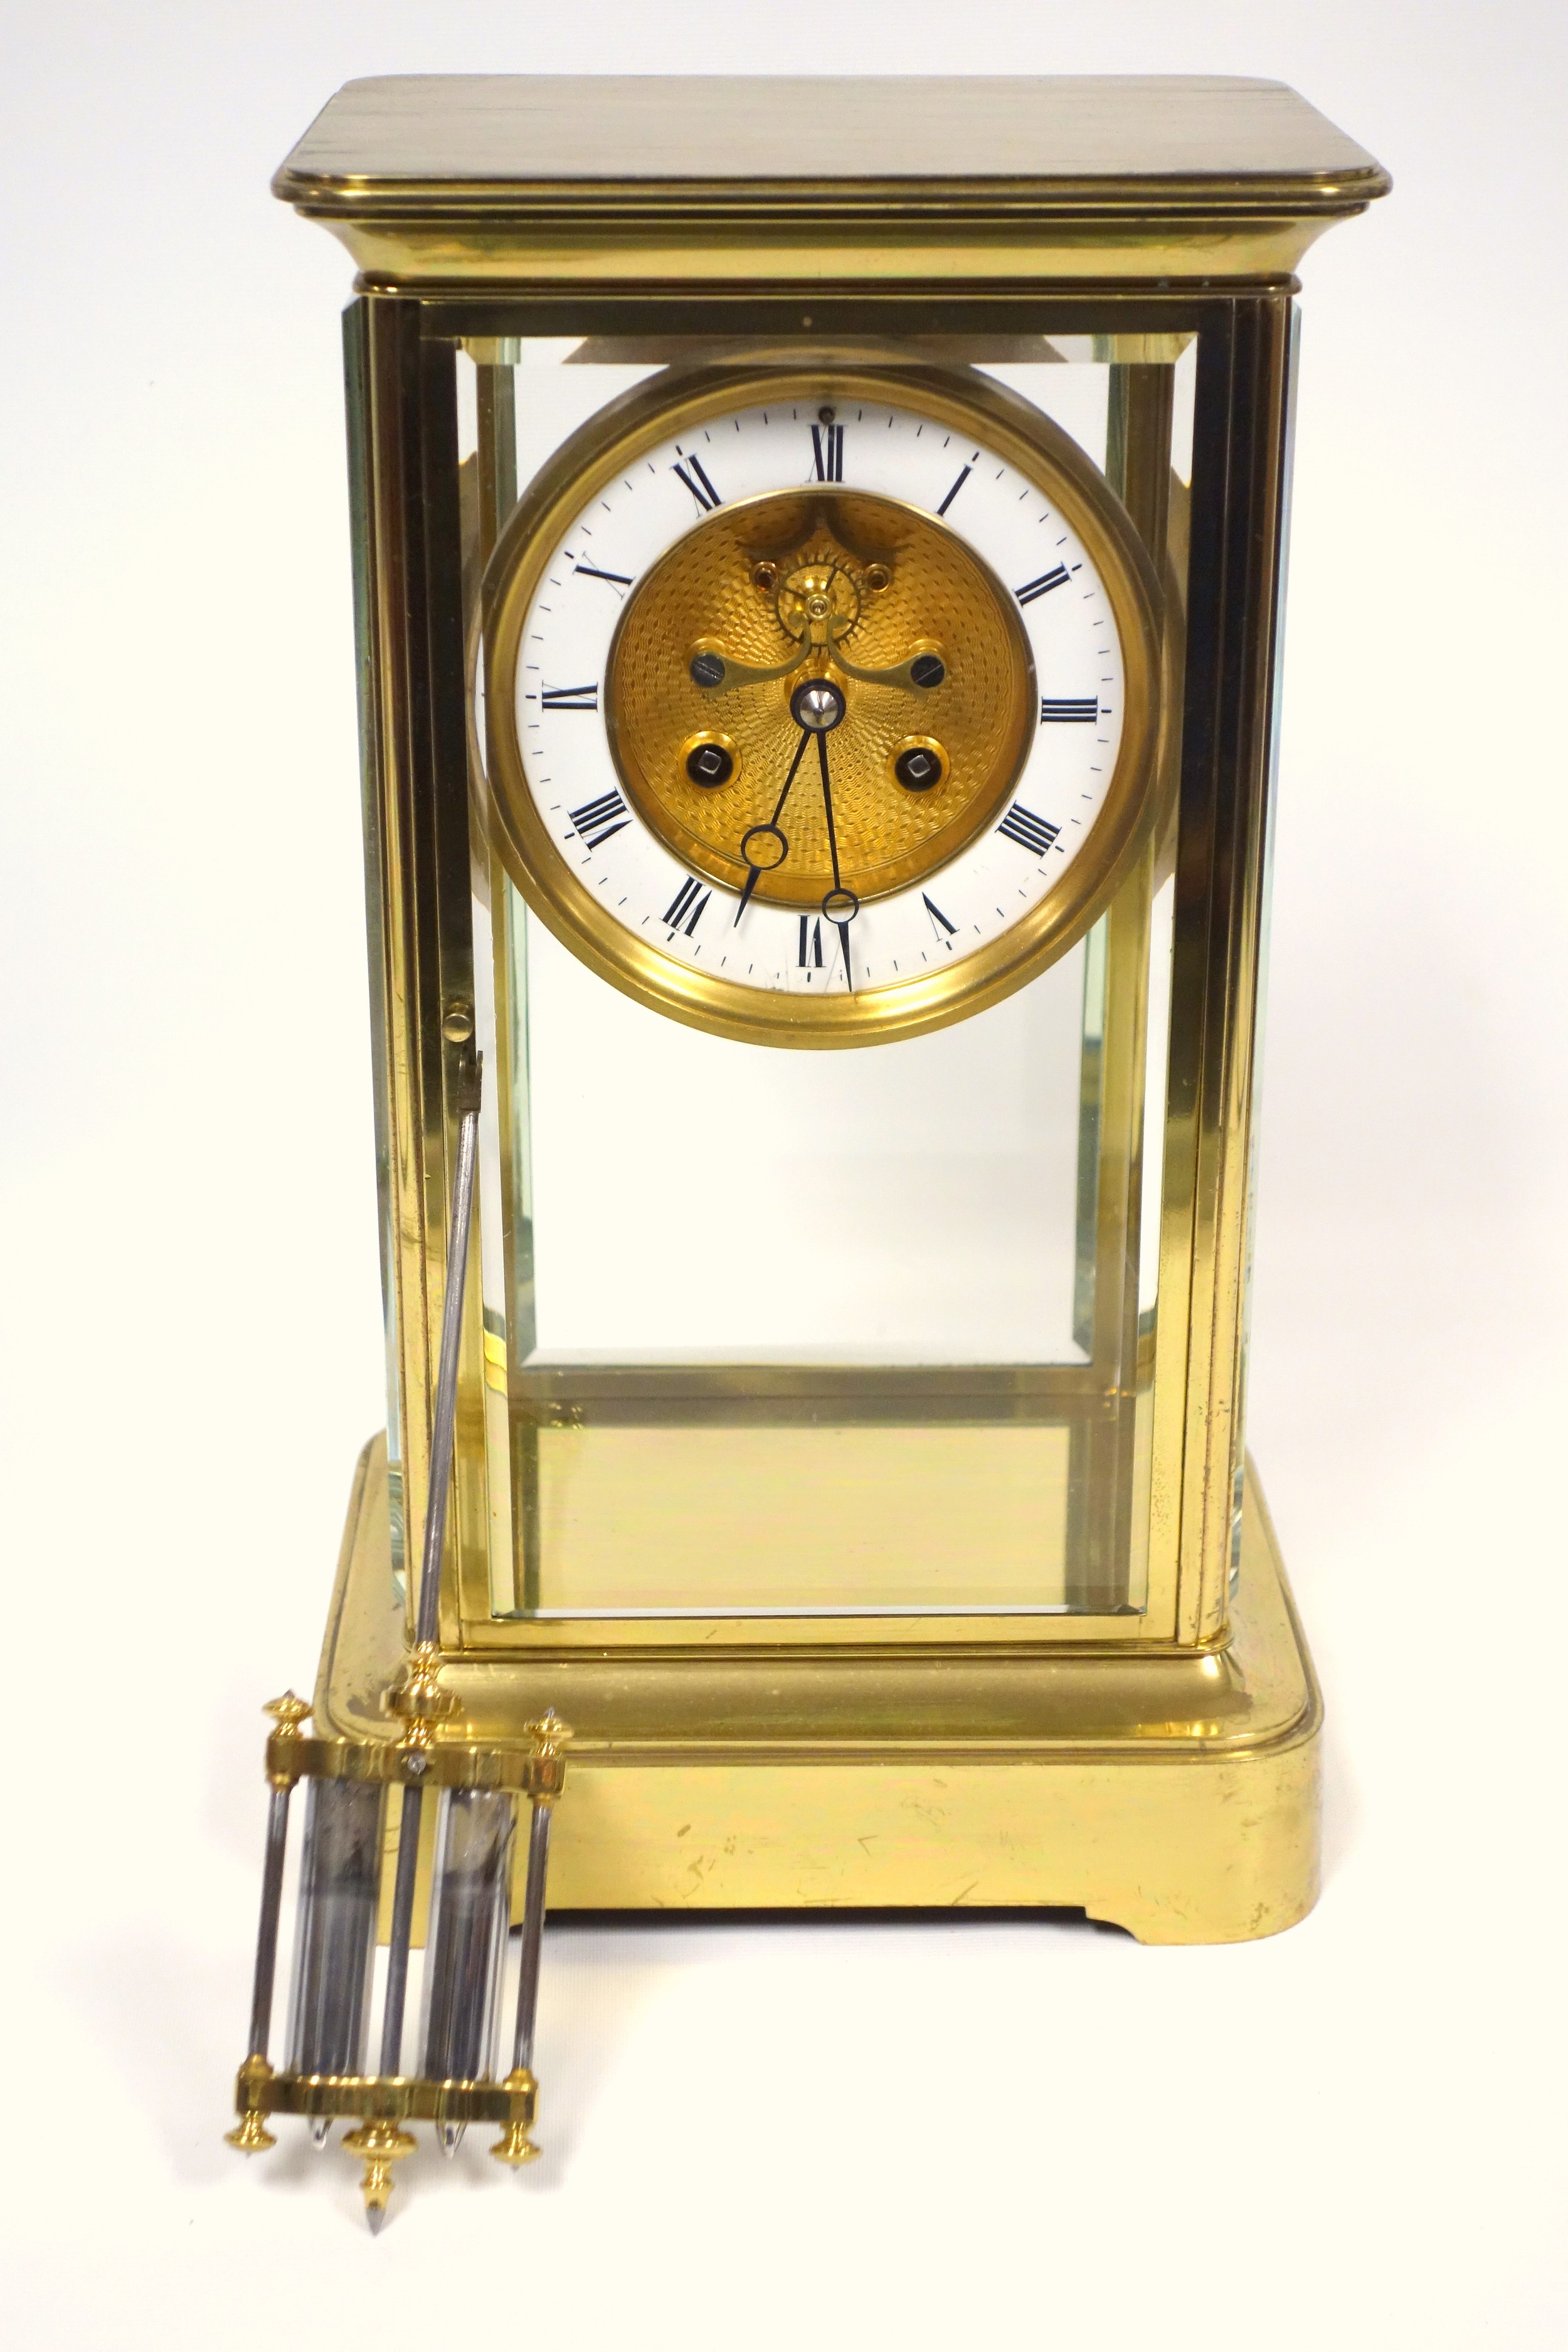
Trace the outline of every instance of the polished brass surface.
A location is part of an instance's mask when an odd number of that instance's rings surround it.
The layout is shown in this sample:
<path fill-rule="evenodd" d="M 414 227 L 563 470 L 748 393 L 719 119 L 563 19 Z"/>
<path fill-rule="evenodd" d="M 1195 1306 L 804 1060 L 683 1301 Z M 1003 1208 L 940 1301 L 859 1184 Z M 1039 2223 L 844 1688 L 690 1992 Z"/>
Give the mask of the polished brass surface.
<path fill-rule="evenodd" d="M 483 1741 L 518 1741 L 548 1704 L 574 1724 L 572 1782 L 558 1806 L 551 1897 L 554 1910 L 715 1907 L 1079 1905 L 1152 1942 L 1227 1941 L 1276 1932 L 1310 1909 L 1317 1887 L 1317 1780 L 1321 1703 L 1261 1496 L 1248 1478 L 1238 1590 L 1227 1637 L 1216 1643 L 1008 1647 L 967 1642 L 925 1655 L 865 1643 L 855 1654 L 763 1647 L 718 1662 L 709 1651 L 509 1658 L 476 1648 L 445 1669 L 470 1728 Z M 370 1448 L 356 1481 L 315 1698 L 317 1724 L 354 1742 L 374 1737 L 375 1697 L 395 1670 L 400 1633 L 392 1598 L 384 1496 Z"/>
<path fill-rule="evenodd" d="M 268 1704 L 263 1711 L 273 1718 L 277 1727 L 268 1744 L 268 1779 L 273 1788 L 289 1787 L 300 1773 L 296 1762 L 304 1746 L 300 1727 L 311 1712 L 310 1705 L 289 1691 Z"/>
<path fill-rule="evenodd" d="M 247 2062 L 237 2081 L 237 2106 L 247 2115 L 286 2115 L 312 2117 L 355 2117 L 373 2123 L 532 2124 L 535 2119 L 538 2086 L 531 2074 L 517 2073 L 500 2082 L 374 2075 L 300 2075 Z"/>
<path fill-rule="evenodd" d="M 1226 78 L 954 78 L 937 79 L 412 77 L 351 82 L 326 108 L 275 176 L 274 193 L 333 230 L 376 285 L 664 281 L 817 286 L 858 282 L 1287 277 L 1321 229 L 1385 193 L 1390 180 L 1373 158 L 1282 84 Z"/>
<path fill-rule="evenodd" d="M 542 2151 L 529 2137 L 528 2123 L 519 2116 L 509 2123 L 500 2139 L 490 2147 L 491 2157 L 515 2169 L 536 2159 Z M 531 2079 L 524 2069 L 516 2069 L 507 2077 L 503 2088 L 520 2093 Z"/>
<path fill-rule="evenodd" d="M 1284 302 L 1241 306 L 1200 370 L 1194 458 L 1194 492 L 1217 473 L 1226 494 L 1194 561 L 1188 629 L 1189 736 L 1180 791 L 1160 1279 L 1155 1394 L 1184 1395 L 1184 1413 L 1166 1412 L 1153 1433 L 1155 1486 L 1165 1524 L 1181 1528 L 1177 1635 L 1196 1641 L 1215 1638 L 1226 1622 L 1242 1448 L 1238 1412 L 1249 1241 L 1249 1170 L 1288 453 L 1286 424 L 1292 386 L 1291 310 Z M 1203 395 L 1221 367 L 1229 373 L 1229 423 Z M 1221 696 L 1224 719 L 1211 729 L 1202 719 Z"/>
<path fill-rule="evenodd" d="M 267 2059 L 253 2053 L 243 2063 L 237 2078 L 236 2106 L 241 2119 L 237 2126 L 224 2136 L 226 2143 L 247 2156 L 264 2152 L 276 2145 L 276 2137 L 266 2128 L 267 2102 L 276 2077 Z"/>
<path fill-rule="evenodd" d="M 536 1802 L 548 1806 L 553 1803 L 564 1784 L 563 1748 L 576 1738 L 574 1727 L 551 1706 L 539 1717 L 523 1726 L 542 1769 L 534 1794 Z"/>
<path fill-rule="evenodd" d="M 754 898 L 814 909 L 839 881 L 864 901 L 925 877 L 991 823 L 1016 778 L 1032 739 L 1038 707 L 1032 658 L 1016 602 L 966 543 L 934 518 L 890 499 L 839 488 L 783 493 L 727 505 L 667 550 L 627 598 L 611 650 L 605 689 L 609 740 L 629 798 L 682 862 L 734 890 L 743 889 L 752 860 L 742 845 L 752 828 L 770 828 L 802 736 L 792 712 L 792 685 L 820 677 L 845 691 L 845 717 L 832 731 L 833 802 L 838 856 L 836 875 L 820 799 L 803 792 L 788 807 L 788 854 L 755 883 Z M 894 756 L 921 721 L 942 728 L 949 772 L 936 789 L 915 795 L 900 788 L 891 772 Z M 689 779 L 684 752 L 698 728 L 721 715 L 744 762 L 725 784 L 710 789 Z M 689 644 L 717 651 L 726 673 L 715 687 L 696 684 L 683 653 Z M 919 654 L 933 655 L 941 639 L 945 674 L 925 691 L 903 675 Z M 775 575 L 772 593 L 754 584 L 764 555 Z M 869 676 L 880 667 L 895 672 L 886 684 Z"/>
<path fill-rule="evenodd" d="M 1030 404 L 978 373 L 868 365 L 847 353 L 801 369 L 767 362 L 669 372 L 611 404 L 562 446 L 522 497 L 490 559 L 476 621 L 487 649 L 486 743 L 472 746 L 473 782 L 482 826 L 530 907 L 600 977 L 675 1019 L 744 1043 L 844 1048 L 901 1038 L 952 1023 L 1013 992 L 1083 935 L 1135 859 L 1157 803 L 1164 729 L 1177 697 L 1156 572 L 1124 509 L 1071 439 Z M 517 673 L 531 600 L 564 532 L 598 488 L 656 445 L 719 414 L 773 399 L 814 406 L 872 399 L 908 407 L 973 434 L 1045 491 L 1089 551 L 1115 614 L 1123 658 L 1122 732 L 1116 765 L 1092 830 L 1058 883 L 1016 922 L 973 953 L 908 982 L 834 994 L 764 992 L 681 963 L 623 925 L 563 858 L 531 800 L 517 731 Z M 848 492 L 843 497 L 759 500 L 762 529 L 781 529 L 769 558 L 783 566 L 823 534 L 826 577 L 837 547 L 854 609 L 831 607 L 816 624 L 835 645 L 864 609 L 858 584 L 871 558 L 888 562 L 896 634 L 878 623 L 868 650 L 905 658 L 913 640 L 951 640 L 952 677 L 923 698 L 898 688 L 860 689 L 889 706 L 869 710 L 859 803 L 884 824 L 863 832 L 864 854 L 876 887 L 886 890 L 953 852 L 1003 795 L 1034 715 L 1032 674 L 1015 616 L 999 607 L 986 571 L 934 520 Z M 742 824 L 722 836 L 700 789 L 672 778 L 678 745 L 718 702 L 758 779 L 739 787 L 753 823 L 765 822 L 780 783 L 777 714 L 789 704 L 776 686 L 708 694 L 683 669 L 691 646 L 721 644 L 753 622 L 742 646 L 787 658 L 788 626 L 768 627 L 746 573 L 769 541 L 750 540 L 743 509 L 739 530 L 699 526 L 689 564 L 674 550 L 649 575 L 646 625 L 629 598 L 605 709 L 622 768 L 651 823 L 737 889 L 748 869 L 736 856 Z M 910 710 L 945 697 L 980 767 L 969 799 L 950 815 L 945 790 L 927 820 L 921 798 L 888 790 L 876 758 L 905 731 Z M 730 719 L 729 704 L 765 696 L 766 732 L 757 736 L 758 712 Z M 821 876 L 823 842 L 808 828 L 804 844 Z M 623 688 L 630 691 L 629 737 L 621 744 Z M 989 729 L 983 716 L 987 689 L 1001 704 Z M 973 695 L 963 677 L 971 659 L 977 664 Z"/>
<path fill-rule="evenodd" d="M 383 1781 L 395 1785 L 510 1790 L 535 1801 L 552 1801 L 563 1784 L 563 1768 L 558 1752 L 531 1748 L 479 1746 L 455 1736 L 426 1748 L 401 1739 L 353 1740 L 314 1737 L 299 1740 L 280 1765 L 275 1742 L 268 1745 L 268 1774 L 274 1785 L 291 1785 L 296 1779 L 318 1778 Z M 524 1727 L 523 1738 L 531 1738 L 532 1727 Z"/>
<path fill-rule="evenodd" d="M 365 2157 L 365 2168 L 361 2185 L 368 2221 L 374 2234 L 384 2222 L 394 2183 L 393 2164 L 415 2152 L 417 2144 L 413 2137 L 390 2121 L 375 2120 L 363 2123 L 358 2130 L 345 2137 L 343 2147 L 348 2152 Z"/>
<path fill-rule="evenodd" d="M 441 1684 L 441 1658 L 438 1647 L 433 1641 L 421 1641 L 408 1652 L 384 1699 L 385 1712 L 399 1720 L 404 1727 L 398 1746 L 421 1771 L 427 1769 L 441 1723 L 455 1712 L 457 1700 Z"/>

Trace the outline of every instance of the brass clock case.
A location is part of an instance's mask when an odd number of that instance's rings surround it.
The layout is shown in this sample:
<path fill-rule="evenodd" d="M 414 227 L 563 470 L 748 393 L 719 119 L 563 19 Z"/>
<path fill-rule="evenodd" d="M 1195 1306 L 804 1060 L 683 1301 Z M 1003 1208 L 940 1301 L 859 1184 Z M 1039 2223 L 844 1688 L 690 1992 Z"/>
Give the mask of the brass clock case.
<path fill-rule="evenodd" d="M 479 600 L 486 669 L 486 746 L 474 740 L 471 767 L 482 824 L 528 906 L 591 970 L 638 1001 L 684 1023 L 738 1041 L 800 1048 L 887 1043 L 945 1025 L 1004 999 L 1069 949 L 1102 911 L 1154 819 L 1166 718 L 1159 585 L 1132 523 L 1099 471 L 1057 425 L 978 372 L 917 366 L 883 367 L 857 355 L 823 353 L 807 364 L 778 358 L 663 373 L 609 404 L 561 446 L 519 501 L 493 552 Z M 548 562 L 583 506 L 649 449 L 735 408 L 784 400 L 808 404 L 879 401 L 915 410 L 977 437 L 1047 494 L 1081 541 L 1102 580 L 1120 631 L 1124 675 L 1122 734 L 1115 770 L 1092 831 L 1057 884 L 1010 929 L 970 955 L 909 982 L 816 997 L 754 989 L 679 963 L 626 929 L 579 880 L 545 828 L 528 786 L 516 725 L 518 663 L 527 614 Z M 829 598 L 823 674 L 834 677 L 833 655 L 869 670 L 921 644 L 955 657 L 937 695 L 879 684 L 857 696 L 859 723 L 843 752 L 855 819 L 857 894 L 872 898 L 932 874 L 992 820 L 1026 760 L 1038 708 L 1029 648 L 1012 600 L 975 551 L 936 520 L 889 498 L 822 487 L 765 494 L 698 523 L 658 558 L 626 602 L 605 674 L 604 715 L 617 769 L 643 820 L 690 867 L 738 890 L 747 871 L 734 853 L 746 824 L 764 822 L 791 747 L 790 688 L 815 669 L 709 698 L 689 677 L 689 657 L 710 642 L 760 668 L 787 661 L 801 597 Z M 789 906 L 821 898 L 826 844 L 803 843 L 792 881 L 763 876 L 757 892 Z M 721 795 L 686 782 L 676 763 L 710 737 L 740 751 Z M 941 784 L 929 794 L 900 791 L 889 773 L 900 751 L 928 741 L 940 748 Z M 748 815 L 717 825 L 709 805 L 721 797 Z"/>

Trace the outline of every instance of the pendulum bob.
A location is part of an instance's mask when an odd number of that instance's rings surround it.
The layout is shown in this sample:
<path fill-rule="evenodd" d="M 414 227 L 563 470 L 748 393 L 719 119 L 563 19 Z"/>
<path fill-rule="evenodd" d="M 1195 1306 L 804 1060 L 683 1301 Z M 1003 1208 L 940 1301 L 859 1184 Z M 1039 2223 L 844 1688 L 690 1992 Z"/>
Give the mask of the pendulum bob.
<path fill-rule="evenodd" d="M 532 2160 L 537 2088 L 531 2065 L 546 1886 L 550 1812 L 564 1784 L 563 1748 L 573 1732 L 552 1711 L 528 1727 L 528 1744 L 485 1750 L 460 1739 L 417 1749 L 399 1741 L 353 1743 L 300 1735 L 308 1709 L 290 1695 L 268 1710 L 278 1719 L 266 1753 L 271 1788 L 249 2041 L 237 2083 L 237 2126 L 226 2137 L 244 2154 L 274 2147 L 268 2119 L 280 2113 L 308 2119 L 319 2147 L 337 2117 L 355 2125 L 342 2145 L 364 2163 L 361 2187 L 372 2231 L 384 2225 L 398 2162 L 417 2147 L 408 2125 L 433 2123 L 450 2155 L 471 2120 L 502 2129 L 490 2153 L 514 2168 Z M 388 2047 L 401 2048 L 403 2003 L 389 1978 L 383 2000 L 381 2070 L 364 2071 L 374 2027 L 374 1958 L 388 1787 L 401 1783 L 406 1805 L 399 1856 L 416 1851 L 417 1813 L 406 1801 L 428 1773 L 437 1812 L 416 2070 L 405 2074 Z M 268 2055 L 290 1798 L 298 1779 L 310 1782 L 293 1958 L 288 2064 L 277 2071 Z M 526 1799 L 531 1809 L 511 2071 L 496 2080 L 500 1999 L 507 1947 L 516 1808 Z M 415 1652 L 400 1669 L 404 1684 L 426 1670 Z M 403 1920 L 405 1964 L 412 1938 Z"/>

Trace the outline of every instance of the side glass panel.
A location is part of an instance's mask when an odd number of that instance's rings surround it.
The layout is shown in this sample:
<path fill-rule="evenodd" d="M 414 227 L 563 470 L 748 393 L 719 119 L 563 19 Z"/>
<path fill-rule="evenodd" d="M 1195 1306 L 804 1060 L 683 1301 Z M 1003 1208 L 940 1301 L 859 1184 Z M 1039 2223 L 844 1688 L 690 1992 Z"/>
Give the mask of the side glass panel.
<path fill-rule="evenodd" d="M 1089 934 L 1011 999 L 933 1035 L 847 1052 L 789 1052 L 713 1038 L 647 1010 L 597 979 L 531 916 L 488 840 L 473 842 L 476 1015 L 487 1071 L 479 1202 L 493 1612 L 590 1639 L 667 1619 L 984 1616 L 1012 1620 L 1138 1612 L 1145 1604 L 1173 866 L 1173 789 L 1152 839 Z M 1125 499 L 1164 583 L 1169 629 L 1182 627 L 1192 346 L 1088 337 L 941 352 L 989 372 L 1062 425 Z M 679 352 L 516 339 L 460 345 L 458 358 L 466 587 L 483 697 L 479 576 L 513 500 L 569 432 Z"/>

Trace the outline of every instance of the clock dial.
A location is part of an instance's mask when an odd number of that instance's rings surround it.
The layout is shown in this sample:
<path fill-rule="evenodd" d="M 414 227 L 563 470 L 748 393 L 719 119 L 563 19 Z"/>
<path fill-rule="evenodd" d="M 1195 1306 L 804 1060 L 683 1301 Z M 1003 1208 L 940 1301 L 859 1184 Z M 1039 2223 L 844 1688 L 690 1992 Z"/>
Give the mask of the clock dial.
<path fill-rule="evenodd" d="M 1100 478 L 1053 427 L 984 380 L 821 369 L 748 387 L 716 373 L 705 395 L 632 399 L 648 413 L 582 467 L 523 501 L 486 580 L 494 649 L 488 709 L 491 818 L 524 894 L 608 978 L 704 1026 L 788 1043 L 861 1043 L 950 1020 L 1018 984 L 1086 927 L 1146 809 L 1153 761 L 1152 596 L 1129 524 Z"/>

